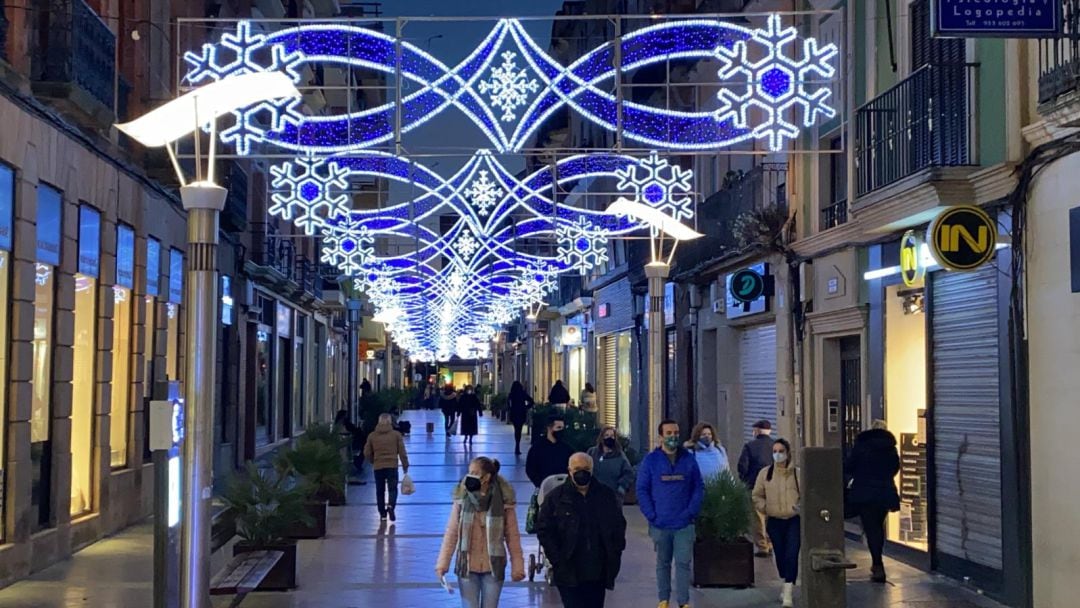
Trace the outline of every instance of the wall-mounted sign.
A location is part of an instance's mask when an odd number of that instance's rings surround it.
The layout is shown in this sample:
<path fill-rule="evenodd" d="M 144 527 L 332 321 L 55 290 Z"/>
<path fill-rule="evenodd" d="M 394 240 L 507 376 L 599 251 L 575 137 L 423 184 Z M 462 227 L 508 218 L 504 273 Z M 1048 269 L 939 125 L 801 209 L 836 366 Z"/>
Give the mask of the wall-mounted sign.
<path fill-rule="evenodd" d="M 161 246 L 159 241 L 152 237 L 147 238 L 147 253 L 146 258 L 147 262 L 146 279 L 146 295 L 151 296 L 156 296 L 159 294 L 160 278 L 160 256 Z"/>
<path fill-rule="evenodd" d="M 227 275 L 220 276 L 221 306 L 221 321 L 223 325 L 232 325 L 233 321 L 234 299 L 233 301 L 231 286 L 231 278 Z"/>
<path fill-rule="evenodd" d="M 78 273 L 92 277 L 99 277 L 100 259 L 101 213 L 86 205 L 79 205 Z"/>
<path fill-rule="evenodd" d="M 116 284 L 116 285 L 128 288 L 134 288 L 134 268 L 135 236 L 132 228 L 123 224 L 117 224 Z"/>
<path fill-rule="evenodd" d="M 10 251 L 12 247 L 13 214 L 15 193 L 14 172 L 10 167 L 0 164 L 0 249 Z"/>
<path fill-rule="evenodd" d="M 610 303 L 603 303 L 599 305 L 597 314 L 598 318 L 606 318 L 610 316 Z"/>
<path fill-rule="evenodd" d="M 276 330 L 279 337 L 291 338 L 292 330 L 292 309 L 278 301 L 276 304 Z"/>
<path fill-rule="evenodd" d="M 37 224 L 36 247 L 36 262 L 58 267 L 61 257 L 61 236 L 62 199 L 60 192 L 53 188 L 40 183 L 37 188 Z"/>
<path fill-rule="evenodd" d="M 183 253 L 176 249 L 170 247 L 169 254 L 169 267 L 170 269 L 168 302 L 181 305 L 183 297 Z"/>
<path fill-rule="evenodd" d="M 988 262 L 995 254 L 997 239 L 997 226 L 993 219 L 979 207 L 971 206 L 948 207 L 930 225 L 927 236 L 932 253 L 940 266 L 949 270 L 972 270 Z"/>
<path fill-rule="evenodd" d="M 745 302 L 736 299 L 734 292 L 736 287 L 744 288 L 744 285 L 736 285 L 733 279 L 742 271 L 726 275 L 724 294 L 725 299 L 724 308 L 727 318 L 732 319 L 765 312 L 769 309 L 768 285 L 769 275 L 768 263 L 757 263 L 745 269 L 751 271 L 763 280 L 762 291 L 755 299 Z M 751 297 L 756 288 L 751 291 L 747 285 L 746 297 Z"/>
<path fill-rule="evenodd" d="M 1061 8 L 1063 3 L 1056 0 L 935 0 L 933 27 L 935 36 L 948 37 L 967 37 L 1040 38 L 1056 35 L 1061 29 Z"/>
<path fill-rule="evenodd" d="M 909 287 L 913 287 L 923 280 L 926 270 L 926 266 L 921 259 L 922 253 L 923 240 L 914 231 L 910 230 L 902 236 L 900 243 L 900 271 L 904 284 Z"/>
<path fill-rule="evenodd" d="M 748 268 L 737 271 L 731 275 L 729 283 L 729 291 L 734 299 L 738 302 L 743 303 L 753 302 L 759 299 L 764 295 L 765 289 L 765 278 L 760 273 L 753 269 Z"/>
<path fill-rule="evenodd" d="M 572 346 L 581 346 L 583 343 L 583 336 L 584 332 L 580 326 L 571 324 L 562 325 L 560 340 L 563 347 Z"/>

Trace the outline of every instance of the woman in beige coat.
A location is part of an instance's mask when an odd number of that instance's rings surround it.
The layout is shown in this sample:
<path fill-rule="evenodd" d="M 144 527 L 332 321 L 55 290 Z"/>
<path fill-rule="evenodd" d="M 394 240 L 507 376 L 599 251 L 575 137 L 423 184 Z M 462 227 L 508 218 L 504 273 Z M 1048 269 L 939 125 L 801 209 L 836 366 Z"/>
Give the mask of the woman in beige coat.
<path fill-rule="evenodd" d="M 766 516 L 766 530 L 773 545 L 778 572 L 784 582 L 781 600 L 783 607 L 789 608 L 793 607 L 793 590 L 797 577 L 801 541 L 800 534 L 801 489 L 798 470 L 792 461 L 790 444 L 785 439 L 777 439 L 771 448 L 774 464 L 760 471 L 752 495 L 755 509 Z"/>
<path fill-rule="evenodd" d="M 452 556 L 456 556 L 454 571 L 459 581 L 463 608 L 497 608 L 505 576 L 505 570 L 508 560 L 511 568 L 511 579 L 516 582 L 525 578 L 523 555 L 515 509 L 515 496 L 512 486 L 498 474 L 500 466 L 498 461 L 485 457 L 477 457 L 470 463 L 467 477 L 454 489 L 454 501 L 435 568 L 437 576 L 442 579 L 449 570 Z"/>

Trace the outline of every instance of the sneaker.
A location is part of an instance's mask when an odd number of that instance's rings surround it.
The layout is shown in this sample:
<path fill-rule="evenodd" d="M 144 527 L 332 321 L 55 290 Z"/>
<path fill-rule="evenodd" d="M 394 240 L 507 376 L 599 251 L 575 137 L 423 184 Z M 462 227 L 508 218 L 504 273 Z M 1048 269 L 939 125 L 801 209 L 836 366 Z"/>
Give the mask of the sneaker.
<path fill-rule="evenodd" d="M 391 521 L 396 521 L 396 515 L 395 510 L 394 508 L 390 508 L 388 512 L 390 522 Z"/>
<path fill-rule="evenodd" d="M 793 593 L 794 585 L 791 583 L 784 583 L 781 599 L 783 608 L 793 608 Z"/>
<path fill-rule="evenodd" d="M 668 600 L 659 601 L 658 608 L 669 608 L 669 602 Z"/>

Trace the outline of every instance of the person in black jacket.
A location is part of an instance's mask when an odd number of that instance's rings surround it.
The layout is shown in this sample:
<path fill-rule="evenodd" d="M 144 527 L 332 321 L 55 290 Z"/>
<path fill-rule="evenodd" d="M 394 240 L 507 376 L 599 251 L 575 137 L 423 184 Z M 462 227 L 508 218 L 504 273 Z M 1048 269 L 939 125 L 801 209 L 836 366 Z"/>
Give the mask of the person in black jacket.
<path fill-rule="evenodd" d="M 533 405 L 533 400 L 526 392 L 520 381 L 514 381 L 512 385 L 508 396 L 509 412 L 509 420 L 514 427 L 515 447 L 515 455 L 521 455 L 520 444 L 523 426 L 527 423 L 528 411 Z"/>
<path fill-rule="evenodd" d="M 463 445 L 471 448 L 473 444 L 473 439 L 478 433 L 478 417 L 482 415 L 482 405 L 472 386 L 466 385 L 462 394 L 458 400 L 459 429 L 463 438 Z"/>
<path fill-rule="evenodd" d="M 363 448 L 366 441 L 366 434 L 362 427 L 353 424 L 349 419 L 349 415 L 347 409 L 342 409 L 337 412 L 334 424 L 338 432 L 349 445 L 349 450 L 352 457 L 352 465 L 359 485 L 366 485 L 363 476 L 363 469 L 364 461 Z"/>
<path fill-rule="evenodd" d="M 845 502 L 845 517 L 858 512 L 872 558 L 871 577 L 874 582 L 885 583 L 886 577 L 882 556 L 885 537 L 885 521 L 889 511 L 899 511 L 900 499 L 894 480 L 900 469 L 900 460 L 894 435 L 886 429 L 885 421 L 875 420 L 870 430 L 864 431 L 858 435 L 844 465 L 846 479 L 850 480 L 846 491 Z"/>
<path fill-rule="evenodd" d="M 526 461 L 526 472 L 529 479 L 538 489 L 546 477 L 558 474 L 565 474 L 570 456 L 574 453 L 572 449 L 560 439 L 565 427 L 565 420 L 558 416 L 551 416 L 548 421 L 546 437 L 534 442 L 528 453 Z"/>
<path fill-rule="evenodd" d="M 552 568 L 552 582 L 558 588 L 564 608 L 598 608 L 603 606 L 606 590 L 613 589 L 621 566 L 621 555 L 625 547 L 626 522 L 613 491 L 592 478 L 593 459 L 585 453 L 575 453 L 570 457 L 568 471 L 570 476 L 564 484 L 551 491 L 546 497 L 537 516 L 536 533 Z"/>
<path fill-rule="evenodd" d="M 774 441 L 771 435 L 771 422 L 767 420 L 760 420 L 753 425 L 754 438 L 744 445 L 737 467 L 740 478 L 752 493 L 760 471 L 773 464 L 772 449 Z M 772 546 L 766 532 L 764 516 L 756 512 L 751 517 L 752 533 L 756 547 L 755 556 L 760 557 L 768 557 L 772 552 Z"/>
<path fill-rule="evenodd" d="M 569 392 L 561 380 L 556 380 L 549 393 L 549 404 L 554 406 L 564 408 L 568 406 L 571 400 Z"/>

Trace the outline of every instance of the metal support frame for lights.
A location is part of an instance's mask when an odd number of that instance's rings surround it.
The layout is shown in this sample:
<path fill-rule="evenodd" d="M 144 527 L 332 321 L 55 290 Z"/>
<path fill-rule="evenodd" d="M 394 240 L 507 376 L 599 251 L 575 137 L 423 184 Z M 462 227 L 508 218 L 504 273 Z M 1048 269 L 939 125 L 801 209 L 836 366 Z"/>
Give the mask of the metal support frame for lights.
<path fill-rule="evenodd" d="M 217 256 L 219 215 L 224 207 L 227 191 L 215 183 L 216 125 L 218 118 L 254 104 L 301 97 L 290 78 L 276 71 L 233 76 L 199 88 L 166 103 L 132 122 L 114 125 L 118 129 L 146 147 L 165 147 L 179 181 L 181 199 L 188 216 L 186 285 L 188 289 L 186 318 L 185 403 L 181 488 L 181 541 L 180 608 L 206 608 L 210 606 L 210 550 L 214 401 L 218 296 Z M 178 140 L 194 133 L 195 181 L 188 183 L 179 163 L 174 147 Z M 201 131 L 209 128 L 210 139 L 205 157 L 202 150 Z"/>

